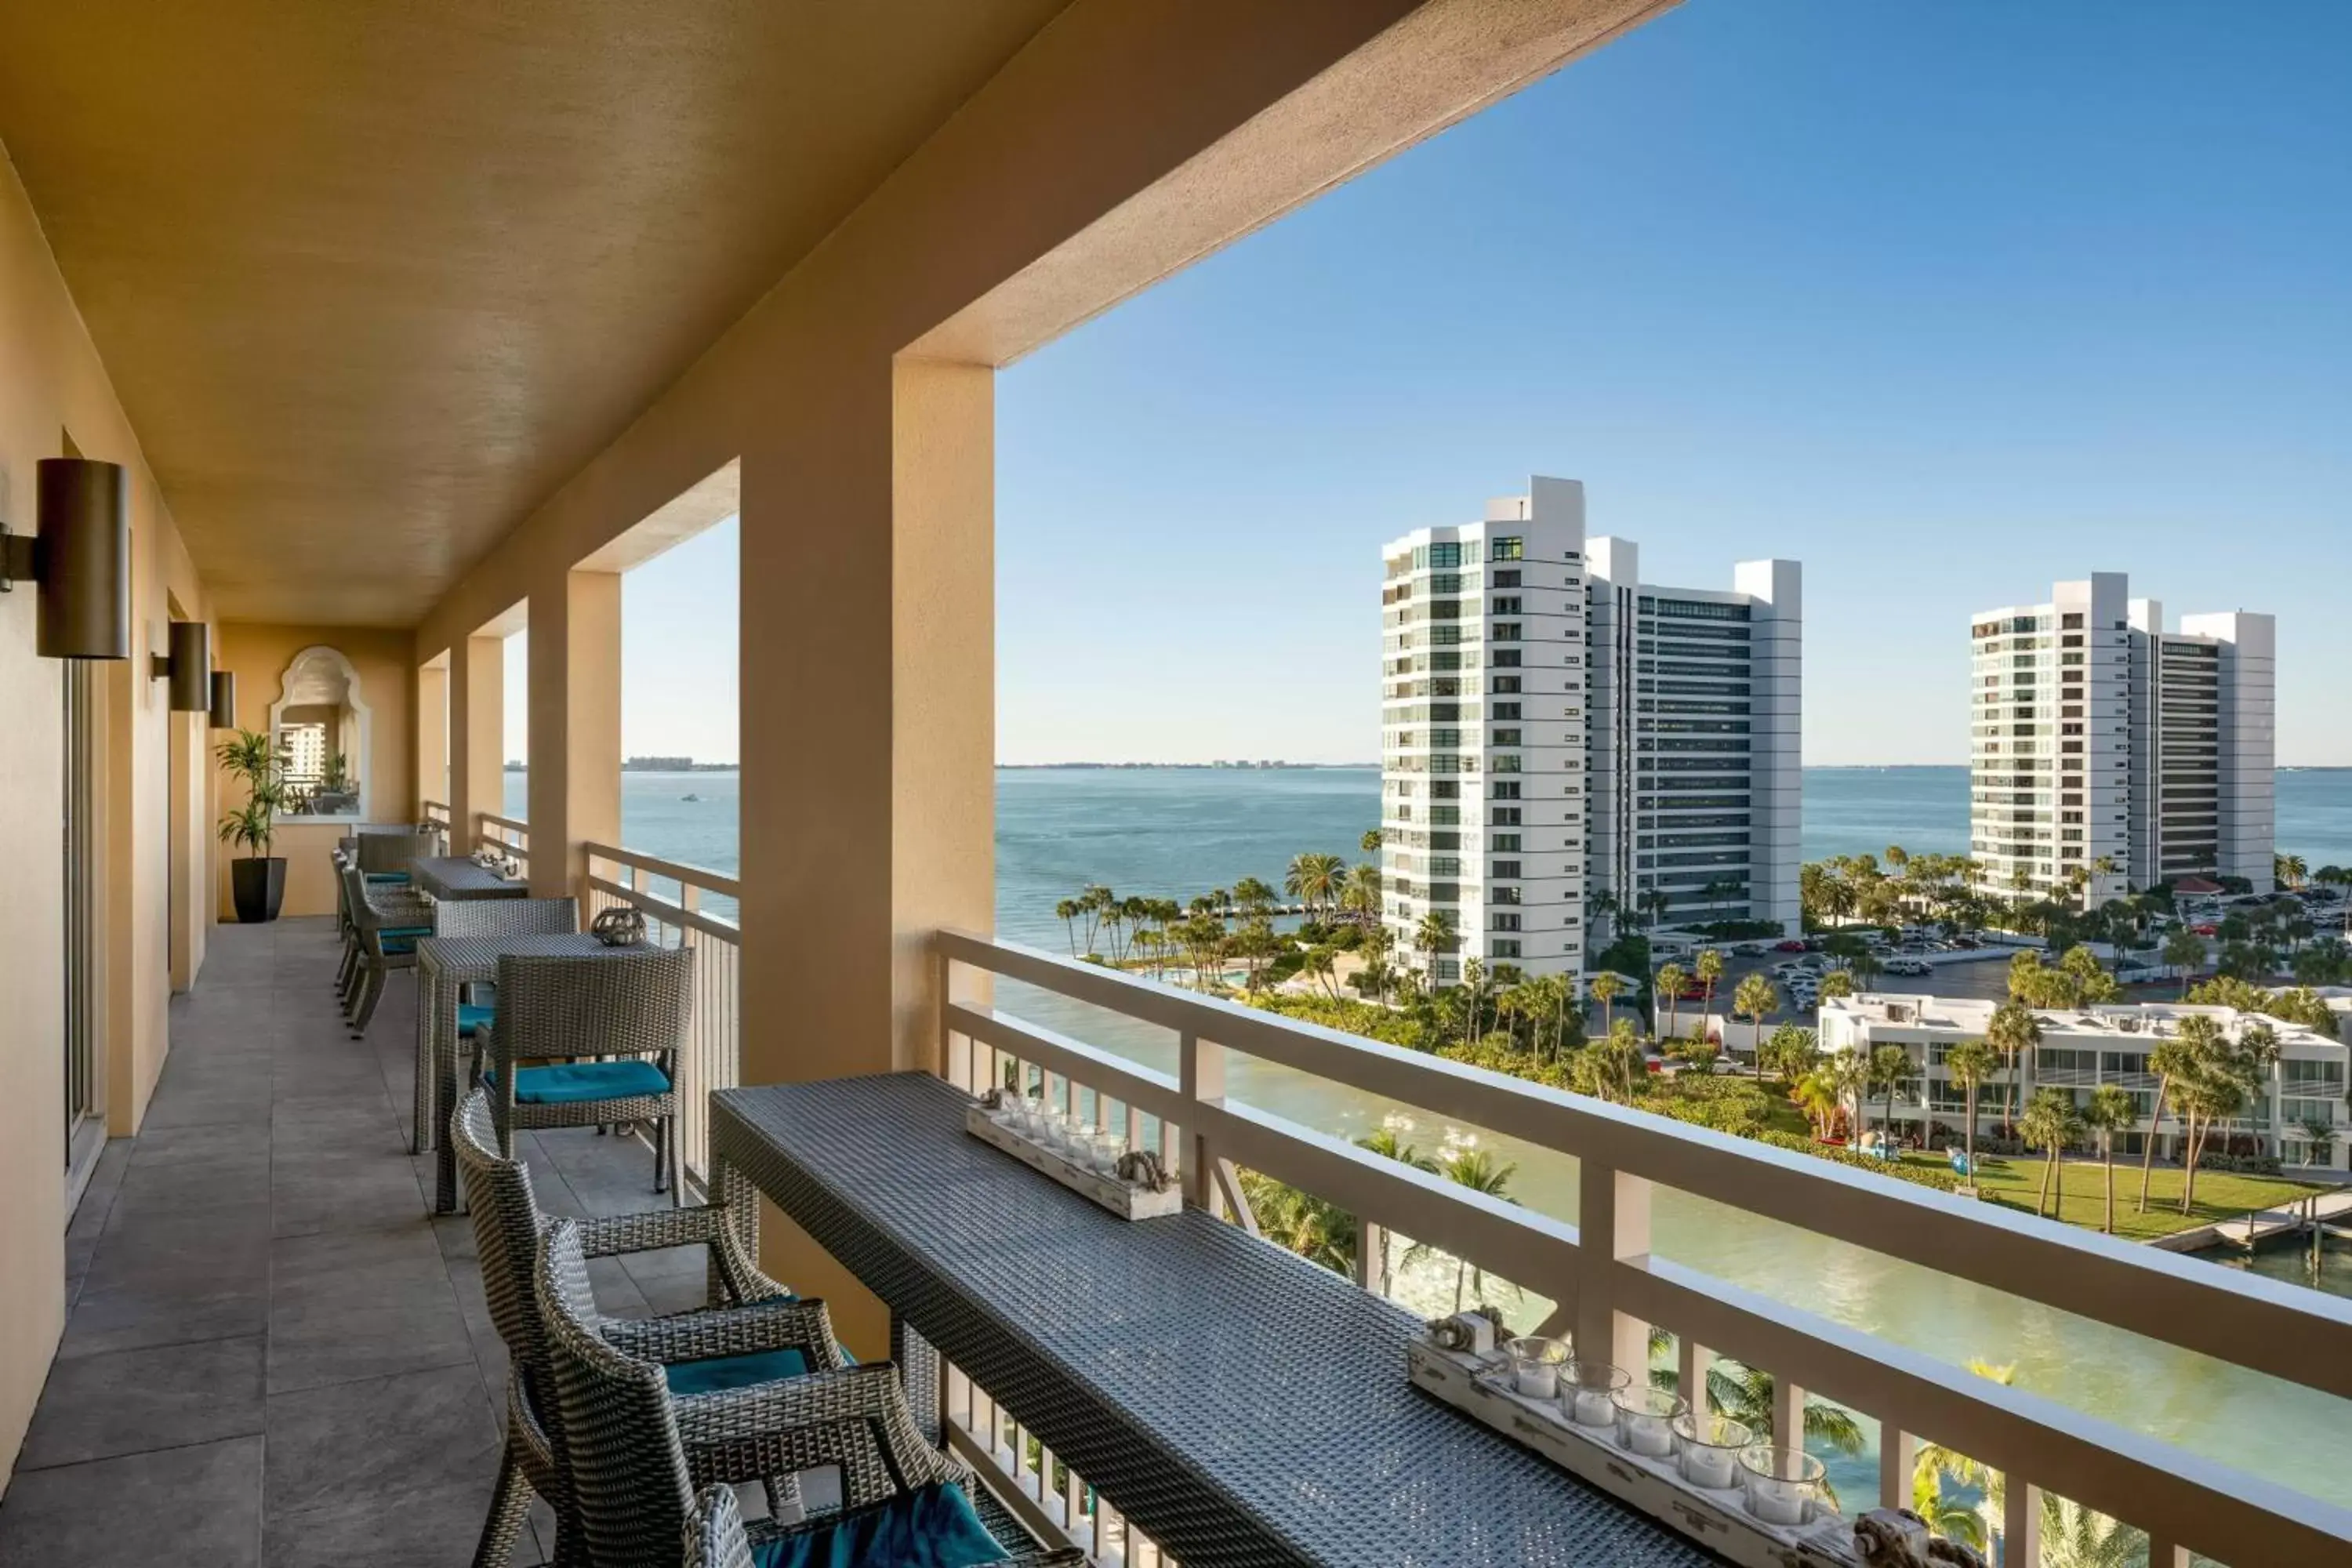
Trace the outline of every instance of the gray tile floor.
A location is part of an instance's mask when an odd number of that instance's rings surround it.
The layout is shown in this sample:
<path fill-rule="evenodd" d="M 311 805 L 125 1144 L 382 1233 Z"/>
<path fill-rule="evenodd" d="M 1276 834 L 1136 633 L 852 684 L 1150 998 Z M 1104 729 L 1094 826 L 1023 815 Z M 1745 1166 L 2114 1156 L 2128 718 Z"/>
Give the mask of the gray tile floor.
<path fill-rule="evenodd" d="M 171 1004 L 172 1051 L 140 1137 L 110 1144 L 68 1233 L 68 1315 L 63 1341 L 0 1510 L 0 1568 L 188 1563 L 212 1568 L 462 1564 L 469 1561 L 495 1476 L 505 1358 L 487 1315 L 467 1220 L 430 1215 L 431 1160 L 406 1154 L 415 1020 L 412 977 L 397 973 L 363 1043 L 350 1039 L 331 989 L 337 947 L 328 921 L 288 920 L 268 927 L 217 927 L 198 988 Z M 581 1131 L 519 1138 L 544 1205 L 562 1214 L 611 1214 L 655 1205 L 646 1150 Z M 704 1264 L 698 1252 L 597 1261 L 596 1288 L 606 1310 L 626 1315 L 699 1305 Z M 528 1539 L 519 1562 L 540 1561 Z"/>

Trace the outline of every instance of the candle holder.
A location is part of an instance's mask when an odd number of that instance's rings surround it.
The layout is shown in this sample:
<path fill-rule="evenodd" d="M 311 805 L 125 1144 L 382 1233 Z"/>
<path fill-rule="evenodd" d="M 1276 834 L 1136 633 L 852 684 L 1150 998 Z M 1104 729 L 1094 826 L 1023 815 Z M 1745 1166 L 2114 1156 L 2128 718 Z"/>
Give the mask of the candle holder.
<path fill-rule="evenodd" d="M 1783 1448 L 1767 1442 L 1755 1442 L 1740 1451 L 1739 1464 L 1748 1512 L 1769 1524 L 1791 1527 L 1806 1524 L 1825 1510 L 1824 1490 L 1826 1474 L 1824 1463 L 1801 1449 Z"/>
<path fill-rule="evenodd" d="M 1679 1474 L 1691 1484 L 1709 1489 L 1728 1490 L 1739 1486 L 1739 1457 L 1755 1440 L 1755 1433 L 1745 1423 L 1722 1415 L 1686 1410 L 1671 1422 L 1677 1451 Z"/>
<path fill-rule="evenodd" d="M 1674 1454 L 1673 1420 L 1688 1409 L 1684 1400 L 1673 1393 L 1645 1385 L 1620 1388 L 1611 1396 L 1616 1411 L 1616 1442 L 1625 1451 L 1651 1458 L 1666 1459 Z"/>
<path fill-rule="evenodd" d="M 1184 1195 L 1147 1154 L 1135 1157 L 1135 1168 L 1123 1175 L 1119 1170 L 1129 1155 L 1124 1139 L 1032 1096 L 1000 1089 L 966 1108 L 967 1131 L 1124 1219 L 1157 1217 L 1181 1212 Z"/>
<path fill-rule="evenodd" d="M 1595 1431 L 1613 1429 L 1618 1416 L 1613 1395 L 1631 1385 L 1631 1373 L 1612 1363 L 1580 1360 L 1570 1360 L 1559 1372 L 1559 1397 L 1562 1412 L 1574 1425 Z"/>
<path fill-rule="evenodd" d="M 1514 1391 L 1525 1397 L 1541 1400 L 1557 1398 L 1559 1369 L 1569 1362 L 1568 1345 L 1556 1339 L 1532 1336 L 1512 1339 L 1504 1346 L 1511 1364 Z"/>

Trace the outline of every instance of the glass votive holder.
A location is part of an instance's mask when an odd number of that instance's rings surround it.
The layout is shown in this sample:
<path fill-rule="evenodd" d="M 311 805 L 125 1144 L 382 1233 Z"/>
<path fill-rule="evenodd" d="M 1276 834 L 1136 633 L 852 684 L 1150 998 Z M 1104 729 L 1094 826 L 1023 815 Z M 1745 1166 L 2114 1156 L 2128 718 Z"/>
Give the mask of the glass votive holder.
<path fill-rule="evenodd" d="M 1826 1474 L 1824 1463 L 1805 1451 L 1777 1447 L 1768 1442 L 1755 1442 L 1743 1448 L 1738 1458 L 1748 1512 L 1763 1522 L 1788 1527 L 1802 1526 L 1817 1516 L 1823 1508 Z"/>
<path fill-rule="evenodd" d="M 1620 1447 L 1642 1457 L 1664 1459 L 1674 1454 L 1673 1419 L 1687 1410 L 1685 1401 L 1673 1393 L 1643 1384 L 1621 1388 L 1612 1395 L 1616 1413 L 1616 1442 Z"/>
<path fill-rule="evenodd" d="M 1102 1131 L 1094 1139 L 1091 1150 L 1091 1164 L 1096 1171 L 1107 1176 L 1115 1176 L 1118 1161 L 1126 1152 L 1125 1139 L 1117 1132 Z"/>
<path fill-rule="evenodd" d="M 1549 1401 L 1557 1397 L 1559 1371 L 1569 1361 L 1568 1347 L 1560 1340 L 1536 1336 L 1511 1339 L 1504 1347 L 1510 1362 L 1513 1390 L 1521 1396 Z"/>
<path fill-rule="evenodd" d="M 1074 1164 L 1086 1168 L 1092 1168 L 1097 1142 L 1100 1135 L 1100 1129 L 1089 1122 L 1074 1120 L 1067 1128 L 1065 1140 L 1065 1151 Z"/>
<path fill-rule="evenodd" d="M 1671 1423 L 1678 1455 L 1678 1469 L 1685 1481 L 1700 1488 L 1728 1490 L 1739 1485 L 1738 1456 L 1756 1440 L 1754 1432 L 1747 1425 L 1730 1417 L 1686 1409 Z"/>
<path fill-rule="evenodd" d="M 1560 1371 L 1559 1382 L 1561 1408 L 1575 1426 L 1598 1430 L 1612 1428 L 1616 1422 L 1615 1393 L 1631 1385 L 1631 1373 L 1612 1363 L 1571 1359 Z"/>

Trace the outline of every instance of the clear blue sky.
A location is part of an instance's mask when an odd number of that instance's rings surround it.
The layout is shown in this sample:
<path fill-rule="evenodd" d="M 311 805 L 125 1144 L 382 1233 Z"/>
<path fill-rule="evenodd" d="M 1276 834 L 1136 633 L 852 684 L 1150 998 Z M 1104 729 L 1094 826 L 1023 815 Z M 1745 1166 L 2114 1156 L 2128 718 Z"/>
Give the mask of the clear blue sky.
<path fill-rule="evenodd" d="M 2280 760 L 2352 764 L 2352 4 L 2016 4 L 1697 0 L 1134 300 L 1002 374 L 999 384 L 999 755 L 1003 761 L 1375 757 L 1378 545 L 1413 526 L 1465 520 L 1537 471 L 1586 480 L 1591 529 L 1641 540 L 1646 573 L 1677 585 L 1726 586 L 1735 558 L 1787 554 L 1807 566 L 1806 758 L 1814 763 L 1961 762 L 1966 752 L 1964 623 L 1972 609 L 2041 598 L 2053 579 L 2119 569 L 2172 612 L 2246 607 L 2280 616 Z M 724 634 L 732 668 L 732 563 L 714 550 L 631 592 L 626 749 L 733 756 L 731 718 L 674 700 L 694 683 L 661 672 Z"/>

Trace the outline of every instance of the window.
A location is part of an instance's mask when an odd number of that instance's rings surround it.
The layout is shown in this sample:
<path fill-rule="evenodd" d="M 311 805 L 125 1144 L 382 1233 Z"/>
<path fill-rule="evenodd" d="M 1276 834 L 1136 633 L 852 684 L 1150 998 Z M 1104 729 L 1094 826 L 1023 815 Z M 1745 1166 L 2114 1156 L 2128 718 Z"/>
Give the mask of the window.
<path fill-rule="evenodd" d="M 1508 800 L 1515 801 L 1520 799 L 1520 786 L 1518 783 L 1496 781 L 1493 785 L 1491 798 L 1497 800 Z"/>
<path fill-rule="evenodd" d="M 1516 754 L 1499 754 L 1493 759 L 1492 771 L 1497 773 L 1517 773 L 1521 771 L 1521 758 Z"/>
<path fill-rule="evenodd" d="M 1516 621 L 1498 621 L 1492 624 L 1488 634 L 1491 640 L 1510 641 L 1520 640 L 1522 634 L 1522 623 Z"/>
<path fill-rule="evenodd" d="M 1521 706 L 1516 702 L 1494 704 L 1492 715 L 1496 721 L 1517 721 L 1521 716 Z"/>
<path fill-rule="evenodd" d="M 2080 613 L 2067 613 L 2062 616 L 2061 622 L 2062 630 L 2080 630 L 2084 625 L 2084 616 Z"/>
<path fill-rule="evenodd" d="M 1521 743 L 1521 731 L 1517 729 L 1507 729 L 1498 728 L 1492 732 L 1492 744 L 1516 746 Z"/>
<path fill-rule="evenodd" d="M 1517 931 L 1521 930 L 1521 916 L 1512 912 L 1497 912 L 1490 915 L 1490 929 L 1498 931 Z"/>
<path fill-rule="evenodd" d="M 1517 887 L 1504 886 L 1496 886 L 1490 889 L 1490 901 L 1499 905 L 1517 905 L 1520 901 L 1520 891 Z"/>
<path fill-rule="evenodd" d="M 1489 875 L 1498 878 L 1509 878 L 1516 879 L 1521 876 L 1521 862 L 1515 860 L 1504 860 L 1498 859 L 1492 862 Z"/>
<path fill-rule="evenodd" d="M 1515 561 L 1523 559 L 1524 538 L 1517 536 L 1501 536 L 1492 540 L 1491 559 L 1497 561 Z"/>
<path fill-rule="evenodd" d="M 1492 943 L 1494 956 L 1497 958 L 1518 959 L 1521 955 L 1521 943 L 1516 940 L 1497 940 Z"/>
<path fill-rule="evenodd" d="M 1491 847 L 1496 851 L 1516 852 L 1519 850 L 1521 846 L 1520 835 L 1514 834 L 1498 834 L 1492 837 Z"/>
<path fill-rule="evenodd" d="M 1500 676 L 1492 679 L 1491 690 L 1498 694 L 1516 694 L 1521 692 L 1521 678 L 1517 676 Z"/>
<path fill-rule="evenodd" d="M 1521 585 L 1521 573 L 1516 569 L 1497 569 L 1493 574 L 1493 586 L 1499 588 L 1508 587 L 1515 588 Z"/>
<path fill-rule="evenodd" d="M 1491 613 L 1497 615 L 1517 616 L 1521 613 L 1521 598 L 1516 595 L 1497 596 L 1492 601 Z"/>
<path fill-rule="evenodd" d="M 1521 661 L 1520 650 L 1516 649 L 1497 649 L 1494 655 L 1494 665 L 1498 668 L 1519 668 Z M 1510 689 L 1518 689 L 1515 683 Z M 1517 629 L 1515 626 L 1512 629 L 1514 637 Z M 1496 627 L 1498 635 L 1502 628 Z"/>

